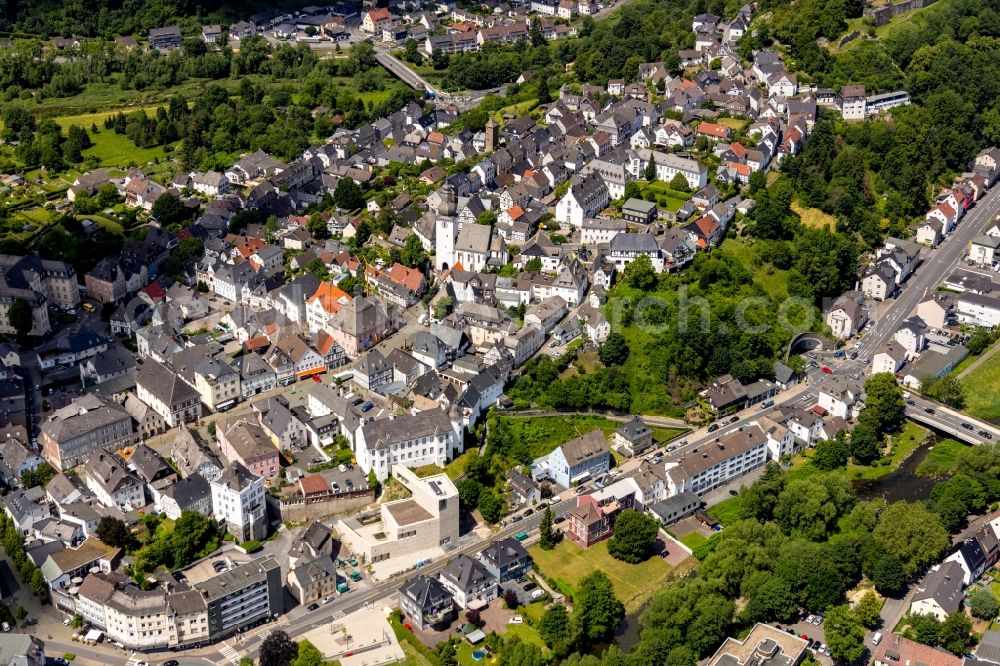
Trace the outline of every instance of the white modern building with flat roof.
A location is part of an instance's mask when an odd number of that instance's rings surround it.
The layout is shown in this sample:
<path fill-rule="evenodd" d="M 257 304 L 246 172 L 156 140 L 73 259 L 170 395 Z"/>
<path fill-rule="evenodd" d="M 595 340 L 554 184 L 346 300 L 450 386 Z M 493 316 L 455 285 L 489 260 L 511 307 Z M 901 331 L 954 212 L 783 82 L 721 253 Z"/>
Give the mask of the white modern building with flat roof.
<path fill-rule="evenodd" d="M 336 527 L 342 541 L 353 553 L 363 556 L 367 562 L 375 564 L 393 559 L 388 565 L 399 570 L 408 569 L 418 559 L 429 558 L 442 553 L 442 547 L 457 541 L 459 534 L 458 492 L 453 482 L 444 474 L 420 478 L 404 466 L 396 465 L 392 472 L 394 478 L 411 492 L 411 497 L 382 504 L 378 510 L 339 520 Z"/>

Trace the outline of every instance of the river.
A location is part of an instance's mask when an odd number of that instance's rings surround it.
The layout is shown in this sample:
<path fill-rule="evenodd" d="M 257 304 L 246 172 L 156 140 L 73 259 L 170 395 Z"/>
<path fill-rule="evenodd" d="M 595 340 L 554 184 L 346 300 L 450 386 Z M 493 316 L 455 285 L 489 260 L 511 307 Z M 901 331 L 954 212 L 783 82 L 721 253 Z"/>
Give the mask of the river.
<path fill-rule="evenodd" d="M 931 476 L 917 476 L 916 471 L 937 441 L 937 436 L 932 435 L 917 448 L 897 469 L 878 479 L 870 480 L 859 480 L 854 482 L 855 489 L 860 500 L 884 499 L 889 503 L 902 500 L 915 501 L 927 499 L 933 486 L 941 479 Z"/>

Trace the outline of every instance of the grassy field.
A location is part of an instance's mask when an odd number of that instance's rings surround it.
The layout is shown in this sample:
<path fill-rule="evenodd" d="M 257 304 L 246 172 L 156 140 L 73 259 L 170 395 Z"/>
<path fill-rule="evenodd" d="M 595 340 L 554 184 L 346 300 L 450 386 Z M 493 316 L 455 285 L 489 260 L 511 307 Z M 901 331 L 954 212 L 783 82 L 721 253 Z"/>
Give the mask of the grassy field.
<path fill-rule="evenodd" d="M 730 128 L 735 131 L 739 131 L 746 127 L 749 123 L 749 121 L 745 119 L 733 118 L 718 118 L 717 123 Z"/>
<path fill-rule="evenodd" d="M 708 539 L 698 532 L 690 532 L 679 539 L 680 542 L 689 548 L 693 550 L 698 547 L 707 542 Z"/>
<path fill-rule="evenodd" d="M 875 29 L 876 39 L 883 39 L 903 29 L 908 23 L 919 19 L 922 15 L 934 12 L 947 11 L 951 4 L 950 0 L 940 0 L 934 4 L 923 8 L 908 11 L 893 18 L 887 23 Z M 859 38 L 845 44 L 843 48 L 838 47 L 836 41 L 832 41 L 830 45 L 830 51 L 848 51 L 863 42 L 866 38 Z M 864 20 L 860 18 L 848 20 L 848 27 L 845 34 L 864 28 Z"/>
<path fill-rule="evenodd" d="M 800 216 L 801 221 L 806 227 L 815 228 L 826 227 L 832 230 L 836 228 L 836 218 L 818 209 L 805 207 L 797 201 L 793 201 L 791 205 L 791 209 Z"/>
<path fill-rule="evenodd" d="M 925 458 L 917 468 L 916 473 L 921 476 L 942 475 L 957 471 L 957 456 L 969 447 L 965 444 L 950 438 L 946 438 L 935 444 Z"/>
<path fill-rule="evenodd" d="M 402 666 L 431 666 L 431 662 L 418 652 L 416 650 L 413 646 L 406 642 L 399 642 L 406 658 L 401 662 Z"/>
<path fill-rule="evenodd" d="M 624 603 L 627 613 L 636 610 L 658 589 L 668 580 L 672 569 L 663 559 L 655 557 L 637 565 L 628 564 L 612 558 L 608 553 L 608 540 L 603 541 L 588 548 L 584 549 L 566 539 L 553 550 L 545 551 L 537 546 L 528 549 L 542 573 L 558 581 L 561 591 L 572 593 L 582 578 L 596 570 L 604 571 L 613 582 L 616 596 Z"/>
<path fill-rule="evenodd" d="M 139 148 L 129 139 L 124 135 L 117 134 L 113 131 L 102 129 L 100 133 L 92 136 L 93 146 L 83 151 L 84 157 L 94 156 L 102 166 L 140 166 L 156 160 L 166 159 L 166 153 L 163 146 L 148 148 Z"/>
<path fill-rule="evenodd" d="M 753 250 L 751 245 L 741 240 L 726 238 L 720 247 L 738 259 L 749 270 L 753 273 L 754 281 L 761 285 L 772 299 L 781 300 L 787 298 L 787 275 L 788 271 L 775 269 L 769 265 L 755 266 L 753 259 Z"/>
<path fill-rule="evenodd" d="M 690 194 L 677 191 L 670 188 L 668 183 L 657 181 L 646 183 L 640 180 L 639 184 L 644 197 L 647 192 L 654 192 L 659 206 L 673 212 L 679 210 L 690 198 Z"/>
<path fill-rule="evenodd" d="M 502 120 L 505 115 L 511 115 L 517 117 L 528 113 L 539 105 L 536 99 L 532 99 L 526 101 L 506 106 L 493 113 L 492 116 L 498 122 Z"/>
<path fill-rule="evenodd" d="M 1000 417 L 1000 354 L 994 354 L 961 380 L 961 384 L 965 388 L 966 402 L 966 410 L 970 415 L 987 420 Z"/>
<path fill-rule="evenodd" d="M 456 479 L 463 475 L 467 464 L 476 449 L 470 449 L 455 458 L 442 469 L 436 465 L 431 464 L 418 467 L 413 470 L 418 477 L 426 477 L 435 475 L 444 472 L 451 479 Z"/>
<path fill-rule="evenodd" d="M 599 428 L 608 438 L 622 423 L 600 416 L 567 415 L 567 416 L 519 417 L 502 417 L 510 425 L 513 437 L 530 445 L 534 457 L 545 455 L 561 444 Z M 654 440 L 659 443 L 664 443 L 682 434 L 686 430 L 669 428 L 652 427 Z"/>

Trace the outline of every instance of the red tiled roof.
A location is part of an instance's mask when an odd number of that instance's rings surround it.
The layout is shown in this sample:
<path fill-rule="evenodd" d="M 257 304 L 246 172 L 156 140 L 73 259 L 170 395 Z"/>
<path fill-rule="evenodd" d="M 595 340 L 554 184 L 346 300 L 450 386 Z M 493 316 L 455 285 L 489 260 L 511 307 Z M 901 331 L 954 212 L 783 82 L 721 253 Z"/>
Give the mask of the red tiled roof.
<path fill-rule="evenodd" d="M 165 289 L 158 283 L 154 282 L 139 290 L 148 295 L 152 300 L 157 301 L 164 299 L 166 295 Z"/>
<path fill-rule="evenodd" d="M 422 274 L 419 270 L 409 268 L 397 262 L 386 272 L 386 276 L 395 283 L 402 285 L 414 292 L 419 291 L 424 279 Z"/>
<path fill-rule="evenodd" d="M 729 136 L 730 130 L 726 126 L 708 122 L 703 122 L 698 125 L 697 131 L 702 134 L 704 134 L 718 138 L 725 138 Z"/>
<path fill-rule="evenodd" d="M 320 474 L 310 474 L 300 478 L 300 486 L 304 494 L 322 493 L 329 490 L 329 486 L 325 479 Z"/>
<path fill-rule="evenodd" d="M 332 314 L 339 312 L 343 300 L 352 300 L 348 294 L 332 283 L 326 282 L 322 282 L 315 293 L 308 299 L 307 304 L 317 300 L 325 311 Z"/>
<path fill-rule="evenodd" d="M 264 336 L 258 336 L 249 339 L 243 343 L 244 349 L 249 351 L 268 347 L 270 344 L 270 340 Z"/>

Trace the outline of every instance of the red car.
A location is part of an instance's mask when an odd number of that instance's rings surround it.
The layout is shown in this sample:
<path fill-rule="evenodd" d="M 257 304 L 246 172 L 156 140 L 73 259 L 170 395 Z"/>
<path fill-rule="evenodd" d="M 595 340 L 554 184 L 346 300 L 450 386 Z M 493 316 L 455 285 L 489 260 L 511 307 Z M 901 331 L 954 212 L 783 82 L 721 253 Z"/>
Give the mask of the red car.
<path fill-rule="evenodd" d="M 823 373 L 828 374 L 833 374 L 832 370 L 827 366 L 823 365 L 825 366 L 821 366 L 821 369 Z"/>
<path fill-rule="evenodd" d="M 312 374 L 312 379 L 317 383 L 322 383 L 322 379 L 321 378 L 318 374 L 314 374 L 313 376 Z"/>

